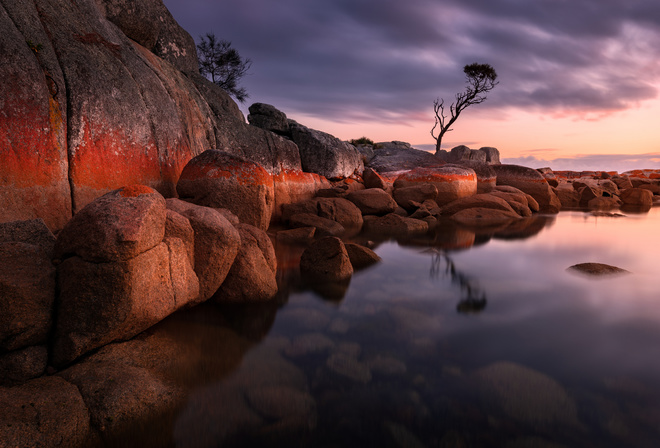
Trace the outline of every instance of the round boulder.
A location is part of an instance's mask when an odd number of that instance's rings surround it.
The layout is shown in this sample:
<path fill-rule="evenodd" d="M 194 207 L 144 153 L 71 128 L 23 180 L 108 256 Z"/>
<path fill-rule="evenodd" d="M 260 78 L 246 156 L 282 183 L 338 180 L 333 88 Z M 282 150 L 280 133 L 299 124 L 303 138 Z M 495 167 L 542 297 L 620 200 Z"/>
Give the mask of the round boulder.
<path fill-rule="evenodd" d="M 300 264 L 301 274 L 325 281 L 335 281 L 340 282 L 349 279 L 353 273 L 353 268 L 349 256 L 341 239 L 334 237 L 324 237 L 315 242 L 302 253 Z"/>
<path fill-rule="evenodd" d="M 628 205 L 644 207 L 651 207 L 653 204 L 653 193 L 648 190 L 640 188 L 629 188 L 621 192 L 620 198 L 625 205 Z"/>
<path fill-rule="evenodd" d="M 216 302 L 224 303 L 229 302 L 257 302 L 271 300 L 278 291 L 276 275 L 277 263 L 274 248 L 266 232 L 248 224 L 240 224 L 237 226 L 241 239 L 241 244 L 233 264 L 225 280 L 213 297 Z"/>
<path fill-rule="evenodd" d="M 506 185 L 514 187 L 524 192 L 529 194 L 538 202 L 541 212 L 548 213 L 558 213 L 561 208 L 561 203 L 543 175 L 534 169 L 517 165 L 501 164 L 492 166 L 497 176 L 497 186 Z"/>
<path fill-rule="evenodd" d="M 88 262 L 106 262 L 128 260 L 154 247 L 162 241 L 165 233 L 166 213 L 165 199 L 157 192 L 149 187 L 141 185 L 131 185 L 110 192 L 91 202 L 81 210 L 69 221 L 58 235 L 55 247 L 55 259 L 61 259 L 75 254 Z"/>
<path fill-rule="evenodd" d="M 218 150 L 207 150 L 189 161 L 183 170 L 177 184 L 177 192 L 181 199 L 203 206 L 215 208 L 226 208 L 238 216 L 240 221 L 265 230 L 269 227 L 274 205 L 274 185 L 272 176 L 261 166 L 249 160 Z"/>
<path fill-rule="evenodd" d="M 473 169 L 460 167 L 455 165 L 450 165 L 437 168 L 416 168 L 400 175 L 396 180 L 394 184 L 394 188 L 408 187 L 425 183 L 434 185 L 438 191 L 436 198 L 432 198 L 440 205 L 446 204 L 460 198 L 473 195 L 477 193 L 477 176 Z"/>

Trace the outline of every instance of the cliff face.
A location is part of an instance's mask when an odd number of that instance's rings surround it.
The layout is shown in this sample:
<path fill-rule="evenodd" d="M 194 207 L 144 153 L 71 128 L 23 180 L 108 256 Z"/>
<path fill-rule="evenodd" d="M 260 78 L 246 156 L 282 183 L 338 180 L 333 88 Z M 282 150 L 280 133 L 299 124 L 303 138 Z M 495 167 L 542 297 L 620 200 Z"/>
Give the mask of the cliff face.
<path fill-rule="evenodd" d="M 113 189 L 130 184 L 147 184 L 167 197 L 174 196 L 177 179 L 187 160 L 209 148 L 221 149 L 257 162 L 273 175 L 285 170 L 300 170 L 300 157 L 295 144 L 274 134 L 248 125 L 238 107 L 225 92 L 198 74 L 195 42 L 175 21 L 160 0 L 0 0 L 0 80 L 0 222 L 41 217 L 53 229 L 61 229 L 74 213 L 95 198 Z"/>

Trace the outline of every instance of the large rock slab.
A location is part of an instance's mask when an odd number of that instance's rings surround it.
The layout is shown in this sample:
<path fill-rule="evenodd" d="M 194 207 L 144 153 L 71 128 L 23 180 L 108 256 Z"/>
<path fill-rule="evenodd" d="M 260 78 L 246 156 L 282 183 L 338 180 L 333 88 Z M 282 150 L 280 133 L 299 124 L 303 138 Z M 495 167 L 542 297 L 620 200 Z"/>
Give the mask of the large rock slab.
<path fill-rule="evenodd" d="M 241 244 L 233 264 L 225 280 L 213 297 L 216 302 L 224 303 L 263 302 L 271 299 L 278 293 L 278 288 L 276 275 L 277 271 L 277 263 L 274 248 L 268 235 L 262 230 L 247 224 L 240 224 L 237 226 L 241 239 Z"/>
<path fill-rule="evenodd" d="M 165 233 L 166 210 L 164 197 L 149 187 L 140 185 L 133 185 L 109 192 L 86 206 L 70 220 L 58 236 L 55 248 L 55 257 L 61 259 L 74 254 L 90 262 L 105 262 L 126 260 L 136 256 L 154 247 L 162 241 Z"/>
<path fill-rule="evenodd" d="M 160 0 L 137 2 L 122 0 L 83 0 L 73 3 L 57 0 L 35 2 L 4 1 L 0 16 L 0 26 L 3 31 L 0 46 L 4 63 L 0 69 L 1 86 L 0 127 L 0 222 L 41 217 L 52 230 L 59 230 L 79 210 L 96 198 L 123 185 L 136 184 L 148 185 L 167 197 L 175 196 L 175 186 L 183 166 L 194 156 L 209 148 L 225 150 L 258 163 L 271 173 L 286 169 L 301 170 L 300 155 L 294 143 L 267 131 L 248 125 L 236 103 L 219 87 L 199 74 L 195 43 L 192 37 L 177 24 Z"/>
<path fill-rule="evenodd" d="M 34 379 L 23 385 L 10 388 L 0 388 L 0 444 L 4 447 L 70 447 L 74 448 L 81 447 L 89 440 L 89 416 L 84 402 L 76 386 L 56 376 Z"/>
<path fill-rule="evenodd" d="M 292 139 L 298 147 L 303 171 L 316 173 L 329 179 L 338 178 L 346 178 L 356 173 L 360 174 L 364 168 L 362 159 L 358 150 L 351 143 L 344 142 L 329 134 L 308 128 L 289 119 Z"/>
<path fill-rule="evenodd" d="M 548 183 L 542 174 L 532 168 L 516 165 L 501 164 L 492 166 L 497 176 L 497 185 L 505 185 L 514 187 L 524 192 L 529 194 L 538 202 L 541 212 L 548 213 L 557 213 L 561 208 L 561 202 Z"/>
<path fill-rule="evenodd" d="M 477 193 L 477 176 L 473 169 L 452 165 L 438 168 L 416 168 L 400 175 L 394 183 L 395 189 L 423 184 L 430 184 L 435 186 L 438 191 L 438 195 L 434 199 L 438 205 L 443 205 L 460 198 L 473 195 Z"/>
<path fill-rule="evenodd" d="M 445 164 L 445 162 L 431 153 L 413 148 L 409 143 L 396 141 L 390 142 L 379 142 L 374 147 L 374 154 L 367 165 L 379 173 L 398 172 L 398 171 L 409 170 L 419 167 L 439 167 Z"/>
<path fill-rule="evenodd" d="M 221 213 L 211 208 L 200 206 L 177 199 L 172 198 L 167 200 L 167 207 L 188 219 L 194 231 L 194 256 L 195 262 L 194 269 L 199 281 L 199 297 L 194 303 L 200 303 L 210 298 L 218 289 L 226 277 L 236 257 L 240 244 L 240 235 L 238 231 Z"/>
<path fill-rule="evenodd" d="M 194 157 L 184 168 L 177 184 L 177 191 L 181 199 L 206 207 L 219 208 L 226 208 L 239 217 L 240 221 L 265 230 L 269 227 L 274 204 L 274 186 L 272 176 L 258 164 L 240 157 L 219 150 L 207 150 L 198 156 Z"/>

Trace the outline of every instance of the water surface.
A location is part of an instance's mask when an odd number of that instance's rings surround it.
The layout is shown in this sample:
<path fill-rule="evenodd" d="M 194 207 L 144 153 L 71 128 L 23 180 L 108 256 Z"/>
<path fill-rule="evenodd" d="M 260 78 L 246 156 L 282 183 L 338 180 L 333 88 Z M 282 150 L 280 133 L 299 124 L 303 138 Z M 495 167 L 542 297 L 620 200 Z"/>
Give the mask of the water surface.
<path fill-rule="evenodd" d="M 660 265 L 655 252 L 660 248 L 660 208 L 645 214 L 629 214 L 624 217 L 596 216 L 582 212 L 562 212 L 557 217 L 538 218 L 532 230 L 509 229 L 479 234 L 455 227 L 432 238 L 375 243 L 383 262 L 355 274 L 348 286 L 330 292 L 300 284 L 295 251 L 280 249 L 281 283 L 285 291 L 278 305 L 212 309 L 225 316 L 223 324 L 251 343 L 235 366 L 223 379 L 198 387 L 175 418 L 174 444 L 183 447 L 247 446 L 510 447 L 660 447 Z M 581 262 L 600 262 L 626 269 L 631 274 L 602 278 L 585 277 L 565 270 Z"/>

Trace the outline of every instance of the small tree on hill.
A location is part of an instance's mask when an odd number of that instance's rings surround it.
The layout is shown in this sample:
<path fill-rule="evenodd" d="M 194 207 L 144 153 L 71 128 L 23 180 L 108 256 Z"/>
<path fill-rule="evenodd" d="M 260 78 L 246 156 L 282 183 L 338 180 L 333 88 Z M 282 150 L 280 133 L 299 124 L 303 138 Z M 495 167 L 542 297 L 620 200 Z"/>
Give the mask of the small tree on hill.
<path fill-rule="evenodd" d="M 491 65 L 485 64 L 474 63 L 465 66 L 463 70 L 466 76 L 467 87 L 465 91 L 455 94 L 456 101 L 449 106 L 450 116 L 445 116 L 444 99 L 439 98 L 434 101 L 435 123 L 430 133 L 436 141 L 436 154 L 440 152 L 442 139 L 445 133 L 451 131 L 451 127 L 464 109 L 471 105 L 483 103 L 487 98 L 485 94 L 492 90 L 497 84 L 497 73 Z M 434 133 L 438 125 L 440 130 L 437 138 Z"/>
<path fill-rule="evenodd" d="M 213 33 L 208 33 L 200 38 L 200 43 L 197 45 L 200 73 L 205 76 L 239 101 L 244 102 L 248 97 L 246 89 L 238 86 L 239 80 L 246 75 L 253 62 L 249 59 L 243 59 L 238 52 L 238 51 L 231 47 L 231 42 L 224 40 L 217 40 Z"/>

